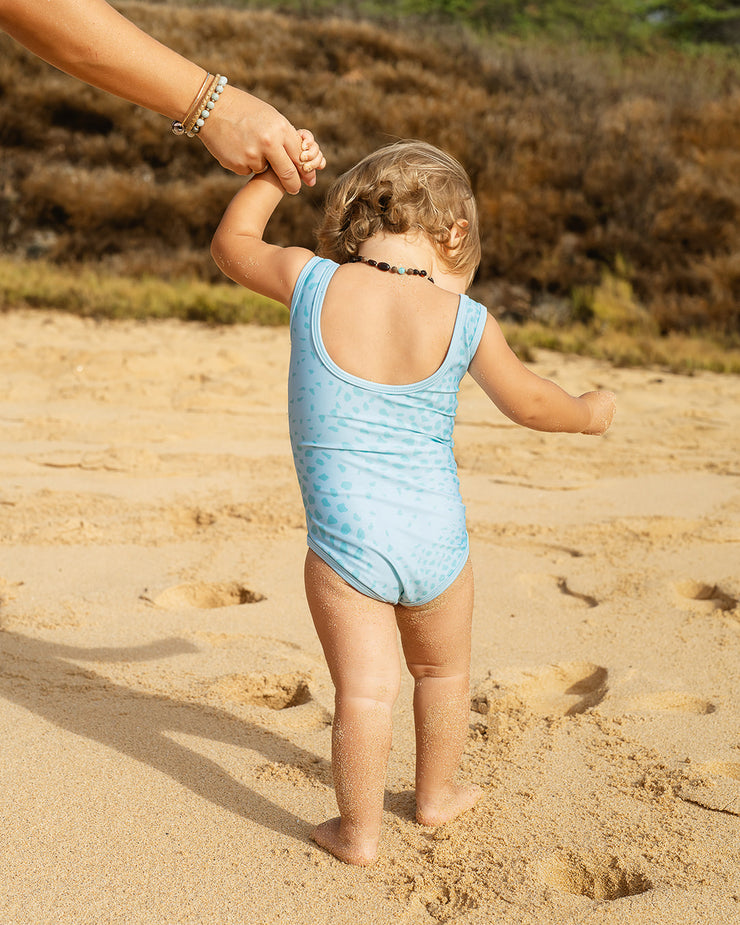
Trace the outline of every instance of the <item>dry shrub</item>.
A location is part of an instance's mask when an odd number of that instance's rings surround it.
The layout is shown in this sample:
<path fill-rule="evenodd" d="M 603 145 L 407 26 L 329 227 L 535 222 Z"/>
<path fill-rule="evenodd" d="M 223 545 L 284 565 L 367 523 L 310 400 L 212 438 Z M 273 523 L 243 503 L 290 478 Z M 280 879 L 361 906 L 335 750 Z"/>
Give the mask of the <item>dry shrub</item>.
<path fill-rule="evenodd" d="M 571 306 L 571 318 L 583 308 L 578 293 L 596 292 L 618 277 L 662 332 L 710 325 L 728 332 L 739 330 L 740 82 L 736 72 L 709 59 L 668 56 L 630 61 L 569 47 L 483 45 L 454 33 L 409 33 L 345 19 L 305 19 L 262 12 L 121 2 L 122 12 L 166 43 L 273 103 L 297 125 L 310 127 L 321 141 L 330 163 L 317 188 L 285 201 L 269 226 L 273 241 L 311 246 L 322 193 L 332 178 L 379 145 L 401 137 L 423 138 L 451 151 L 468 169 L 480 204 L 483 257 L 474 292 L 496 311 L 526 318 L 551 300 Z M 0 247 L 18 255 L 43 254 L 59 262 L 96 261 L 120 273 L 157 272 L 219 278 L 208 254 L 208 242 L 221 213 L 240 181 L 222 170 L 198 142 L 172 137 L 165 120 L 65 77 L 0 36 Z M 16 87 L 24 86 L 24 105 L 17 106 Z"/>

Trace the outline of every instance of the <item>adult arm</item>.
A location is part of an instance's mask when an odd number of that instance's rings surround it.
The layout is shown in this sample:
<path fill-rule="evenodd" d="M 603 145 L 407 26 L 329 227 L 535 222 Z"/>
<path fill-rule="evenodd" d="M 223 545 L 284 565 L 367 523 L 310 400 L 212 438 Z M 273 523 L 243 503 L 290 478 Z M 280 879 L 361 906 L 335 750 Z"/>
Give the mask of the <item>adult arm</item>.
<path fill-rule="evenodd" d="M 206 71 L 145 33 L 103 0 L 0 0 L 0 27 L 25 47 L 54 66 L 83 81 L 174 120 L 182 118 L 202 85 Z M 270 164 L 284 189 L 292 193 L 300 191 L 301 177 L 298 170 L 300 149 L 296 131 L 288 121 L 270 105 L 243 91 L 227 85 L 217 107 L 199 135 L 206 147 L 223 166 L 239 174 L 248 174 Z M 315 181 L 315 176 L 308 174 L 303 177 L 310 185 Z"/>
<path fill-rule="evenodd" d="M 608 429 L 615 412 L 615 395 L 608 391 L 591 391 L 578 396 L 572 396 L 555 383 L 539 376 L 522 364 L 508 345 L 498 323 L 489 316 L 478 349 L 469 368 L 471 375 L 501 411 L 514 422 L 538 431 L 579 433 L 601 435 Z"/>

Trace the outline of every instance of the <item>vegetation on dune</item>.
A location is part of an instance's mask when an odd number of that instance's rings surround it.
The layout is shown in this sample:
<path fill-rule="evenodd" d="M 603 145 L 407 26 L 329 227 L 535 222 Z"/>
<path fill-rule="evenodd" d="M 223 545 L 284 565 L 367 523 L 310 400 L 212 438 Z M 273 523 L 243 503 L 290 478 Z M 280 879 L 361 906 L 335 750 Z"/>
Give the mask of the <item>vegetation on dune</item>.
<path fill-rule="evenodd" d="M 157 277 L 129 277 L 53 265 L 43 260 L 0 259 L 0 311 L 20 307 L 64 311 L 100 319 L 133 319 L 171 318 L 215 324 L 245 323 L 276 326 L 288 324 L 287 307 L 225 283 L 210 283 L 188 280 L 169 282 Z M 693 373 L 700 370 L 740 374 L 740 337 L 719 337 L 708 332 L 672 333 L 663 337 L 656 336 L 650 323 L 645 323 L 644 311 L 629 298 L 622 281 L 608 279 L 594 295 L 595 313 L 591 321 L 554 325 L 533 319 L 523 323 L 501 320 L 508 341 L 523 360 L 534 360 L 534 351 L 539 348 L 594 357 L 621 366 L 659 366 L 678 373 Z"/>
<path fill-rule="evenodd" d="M 172 318 L 216 324 L 253 323 L 268 326 L 286 325 L 290 314 L 285 306 L 227 283 L 208 283 L 191 279 L 169 282 L 158 277 L 129 277 L 98 272 L 90 267 L 81 269 L 55 266 L 43 260 L 25 261 L 0 258 L 0 311 L 18 307 L 68 311 L 81 316 L 112 319 L 131 318 Z"/>
<path fill-rule="evenodd" d="M 698 45 L 732 46 L 740 42 L 740 11 L 735 0 L 599 0 L 598 4 L 585 0 L 465 0 L 324 0 L 222 0 L 235 8 L 270 9 L 312 15 L 336 14 L 387 22 L 414 23 L 431 21 L 446 25 L 464 23 L 466 27 L 482 33 L 496 33 L 527 40 L 544 37 L 549 41 L 574 41 L 615 46 L 623 50 L 644 50 L 673 44 L 689 48 Z M 184 4 L 200 6 L 209 5 L 209 0 L 179 0 Z"/>
<path fill-rule="evenodd" d="M 645 341 L 705 331 L 732 350 L 740 330 L 740 79 L 732 55 L 688 54 L 662 44 L 660 53 L 623 54 L 640 45 L 607 23 L 621 11 L 640 8 L 632 28 L 678 29 L 702 8 L 729 30 L 730 4 L 629 1 L 594 5 L 561 0 L 528 4 L 525 23 L 520 3 L 487 4 L 472 0 L 422 0 L 345 4 L 345 10 L 437 14 L 437 25 L 400 28 L 313 13 L 327 9 L 323 0 L 283 0 L 310 18 L 261 10 L 119 2 L 122 12 L 170 45 L 272 103 L 295 123 L 313 129 L 330 161 L 316 188 L 286 200 L 269 227 L 273 241 L 310 246 L 323 192 L 332 178 L 377 146 L 399 137 L 422 137 L 454 153 L 470 172 L 480 209 L 484 256 L 473 292 L 497 314 L 561 336 L 568 326 L 601 341 L 610 333 Z M 43 271 L 53 276 L 53 265 L 92 265 L 97 273 L 125 275 L 130 298 L 133 277 L 193 279 L 204 285 L 221 280 L 208 254 L 209 239 L 228 200 L 242 181 L 220 169 L 198 142 L 172 137 L 165 120 L 67 78 L 0 35 L 0 249 L 28 270 L 28 258 L 44 258 Z M 582 39 L 617 34 L 619 48 L 481 38 L 448 24 L 461 14 L 476 23 L 495 8 L 497 17 L 510 11 L 509 33 L 530 35 L 538 30 L 568 35 L 563 23 L 579 21 Z M 204 317 L 192 309 L 160 296 L 179 317 Z M 604 315 L 606 292 L 619 293 L 620 312 Z M 211 316 L 235 321 L 227 307 Z M 17 106 L 16 87 L 24 86 L 24 106 Z M 20 301 L 36 304 L 28 290 Z"/>

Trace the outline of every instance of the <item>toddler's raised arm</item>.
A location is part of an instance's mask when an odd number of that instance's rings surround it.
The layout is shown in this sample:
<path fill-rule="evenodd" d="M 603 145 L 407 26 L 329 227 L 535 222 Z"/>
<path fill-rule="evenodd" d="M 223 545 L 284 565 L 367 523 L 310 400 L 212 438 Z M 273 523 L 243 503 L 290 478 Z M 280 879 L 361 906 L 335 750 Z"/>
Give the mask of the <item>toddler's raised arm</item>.
<path fill-rule="evenodd" d="M 615 411 L 615 395 L 609 391 L 591 391 L 577 397 L 570 395 L 555 383 L 537 375 L 521 363 L 507 343 L 499 326 L 493 318 L 489 317 L 478 349 L 469 369 L 472 376 L 501 411 L 514 422 L 538 431 L 580 433 L 598 435 L 605 433 L 612 421 Z"/>
<path fill-rule="evenodd" d="M 273 171 L 269 169 L 251 179 L 236 195 L 228 206 L 212 240 L 211 253 L 215 261 L 224 274 L 250 290 L 289 305 L 295 283 L 302 268 L 313 255 L 312 251 L 297 247 L 280 247 L 263 241 L 264 231 L 271 216 L 283 197 L 285 190 Z M 326 161 L 310 132 L 301 129 L 301 160 L 304 172 L 310 173 L 325 166 Z"/>

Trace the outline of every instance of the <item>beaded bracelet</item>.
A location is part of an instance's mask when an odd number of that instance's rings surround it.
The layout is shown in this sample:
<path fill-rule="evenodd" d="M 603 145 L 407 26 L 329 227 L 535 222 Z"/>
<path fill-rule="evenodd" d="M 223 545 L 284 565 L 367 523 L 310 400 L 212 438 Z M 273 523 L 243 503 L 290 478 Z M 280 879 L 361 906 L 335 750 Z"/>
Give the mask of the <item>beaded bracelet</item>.
<path fill-rule="evenodd" d="M 218 75 L 209 75 L 209 79 L 204 89 L 196 100 L 187 119 L 183 122 L 185 134 L 190 135 L 205 106 L 207 100 L 210 100 L 211 95 L 215 88 L 218 80 Z"/>
<path fill-rule="evenodd" d="M 172 132 L 178 135 L 183 134 L 185 127 L 195 115 L 197 109 L 202 100 L 203 96 L 213 77 L 209 72 L 208 72 L 190 106 L 184 118 L 180 121 L 177 120 L 172 123 Z"/>
<path fill-rule="evenodd" d="M 183 120 L 173 122 L 171 128 L 173 134 L 180 135 L 185 134 L 189 137 L 194 137 L 200 130 L 218 101 L 223 90 L 228 81 L 226 77 L 218 74 L 214 76 L 209 73 L 194 101 Z"/>
<path fill-rule="evenodd" d="M 186 126 L 192 126 L 193 123 L 202 106 L 205 94 L 214 78 L 212 74 L 208 72 L 200 88 L 183 119 L 173 121 L 171 128 L 173 134 L 180 135 L 186 132 Z"/>
<path fill-rule="evenodd" d="M 224 88 L 228 82 L 226 76 L 216 75 L 206 94 L 206 100 L 189 131 L 185 130 L 188 137 L 192 137 L 198 133 L 218 101 Z"/>

